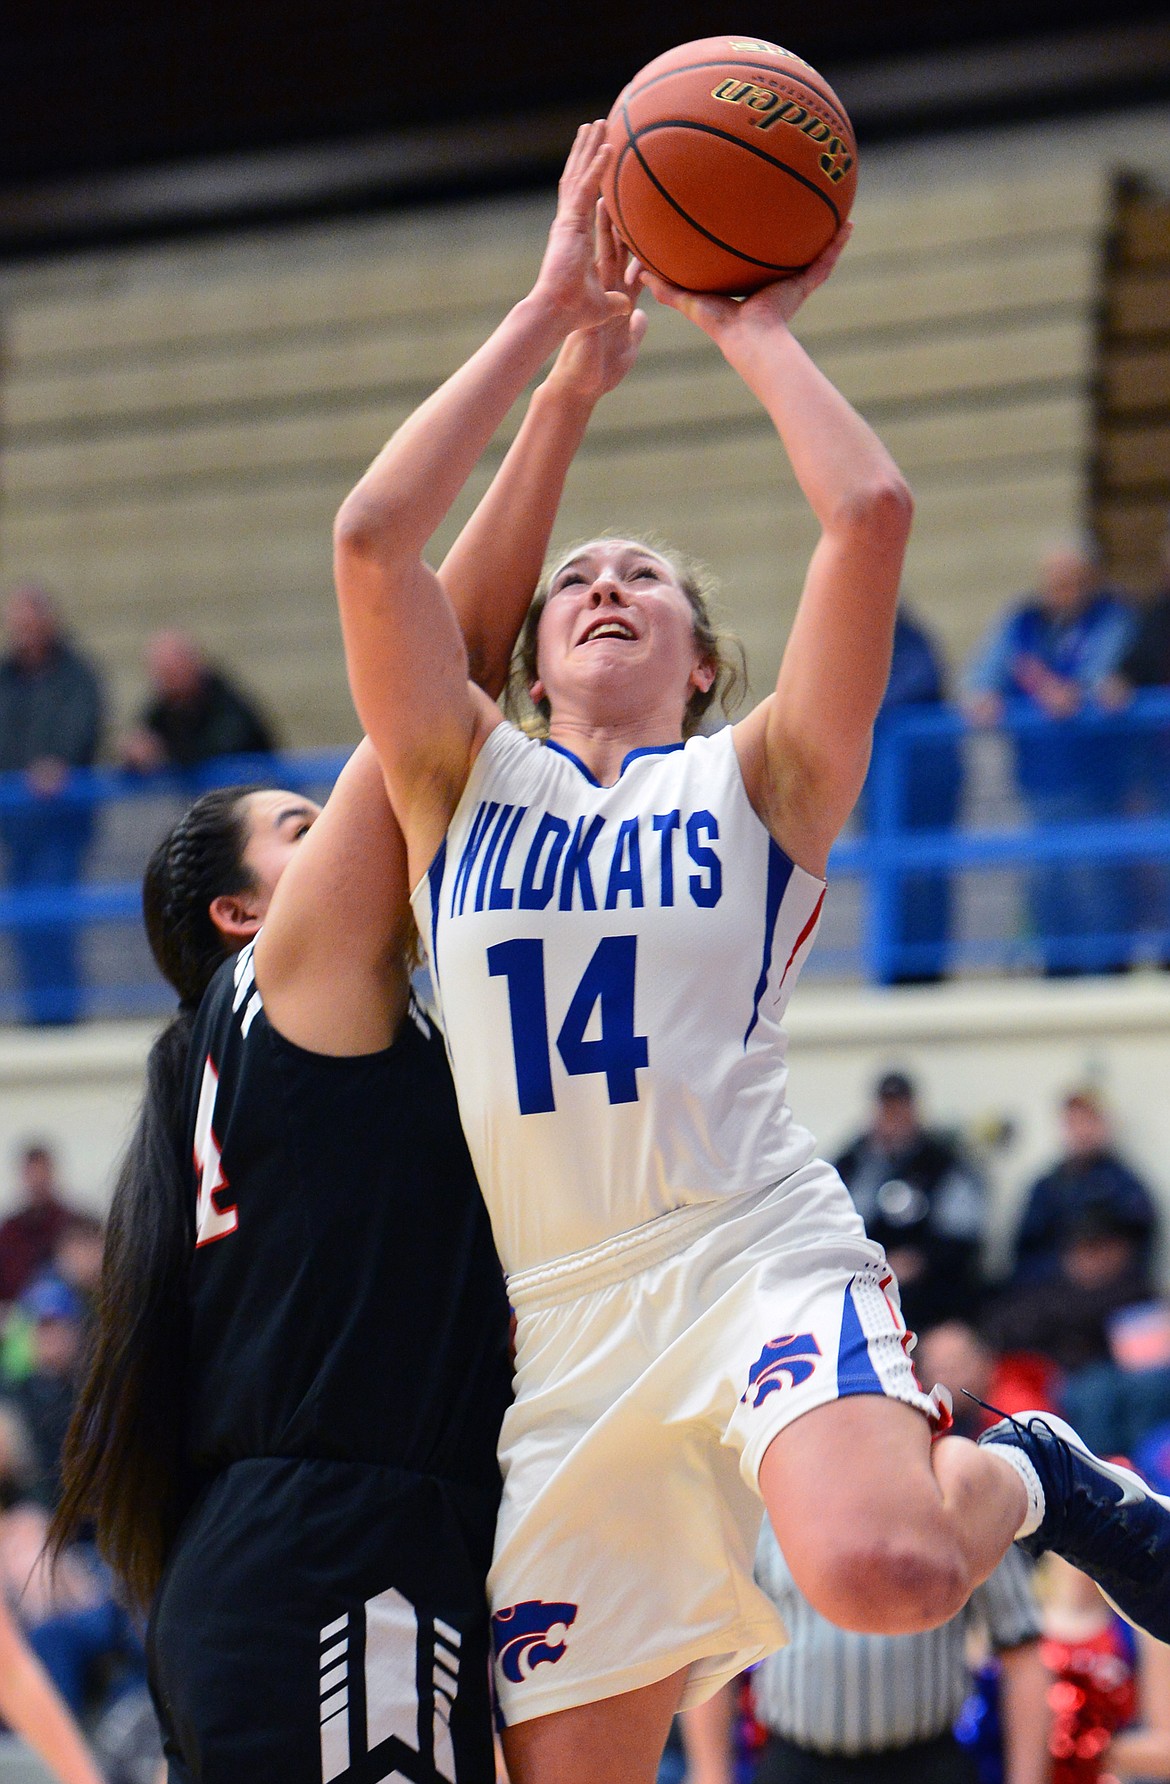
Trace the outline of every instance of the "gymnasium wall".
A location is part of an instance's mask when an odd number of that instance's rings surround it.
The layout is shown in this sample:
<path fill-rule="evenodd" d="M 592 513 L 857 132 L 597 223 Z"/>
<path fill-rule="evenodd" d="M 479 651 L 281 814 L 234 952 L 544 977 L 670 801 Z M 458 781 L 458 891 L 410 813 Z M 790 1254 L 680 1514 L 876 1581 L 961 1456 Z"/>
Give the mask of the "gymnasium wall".
<path fill-rule="evenodd" d="M 291 745 L 341 742 L 354 735 L 330 589 L 329 527 L 338 500 L 388 432 L 479 340 L 532 279 L 552 201 L 536 196 L 258 236 L 115 251 L 0 273 L 0 585 L 26 575 L 48 582 L 109 671 L 119 720 L 139 698 L 141 639 L 157 623 L 187 624 L 261 692 Z M 865 157 L 855 239 L 838 273 L 803 316 L 800 329 L 819 360 L 881 429 L 914 483 L 919 509 L 906 586 L 957 661 L 1005 599 L 1027 582 L 1037 550 L 1087 515 L 1096 337 L 1113 177 L 1119 168 L 1170 178 L 1168 115 L 1151 112 L 1094 124 L 1048 125 L 877 151 Z M 745 638 L 757 693 L 771 681 L 814 535 L 768 424 L 707 342 L 675 315 L 657 312 L 638 370 L 603 408 L 571 478 L 562 534 L 651 527 L 707 560 L 721 577 L 730 619 Z"/>

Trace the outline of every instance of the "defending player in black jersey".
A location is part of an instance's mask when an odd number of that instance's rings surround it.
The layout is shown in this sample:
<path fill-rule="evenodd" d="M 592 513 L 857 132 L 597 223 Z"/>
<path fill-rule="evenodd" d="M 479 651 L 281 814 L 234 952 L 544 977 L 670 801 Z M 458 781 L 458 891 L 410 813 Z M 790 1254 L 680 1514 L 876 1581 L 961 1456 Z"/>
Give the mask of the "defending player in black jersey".
<path fill-rule="evenodd" d="M 494 1445 L 508 1390 L 504 1286 L 460 1129 L 442 1044 L 411 1001 L 407 962 L 411 937 L 404 851 L 371 746 L 360 745 L 322 811 L 293 793 L 235 788 L 204 795 L 153 855 L 145 881 L 146 928 L 182 1005 L 150 1055 L 145 1103 L 114 1193 L 95 1349 L 67 1447 L 64 1498 L 53 1529 L 58 1546 L 91 1516 L 103 1550 L 139 1602 L 151 1604 L 149 1658 L 173 1784 L 368 1784 L 393 1776 L 425 1784 L 487 1784 L 492 1777 L 485 1583 L 500 1485 Z M 548 478 L 567 469 L 595 402 L 632 364 L 644 325 L 624 314 L 565 343 L 495 481 L 439 572 L 459 611 L 477 681 L 498 693 L 556 513 Z M 566 176 L 560 206 L 585 227 L 580 192 Z"/>

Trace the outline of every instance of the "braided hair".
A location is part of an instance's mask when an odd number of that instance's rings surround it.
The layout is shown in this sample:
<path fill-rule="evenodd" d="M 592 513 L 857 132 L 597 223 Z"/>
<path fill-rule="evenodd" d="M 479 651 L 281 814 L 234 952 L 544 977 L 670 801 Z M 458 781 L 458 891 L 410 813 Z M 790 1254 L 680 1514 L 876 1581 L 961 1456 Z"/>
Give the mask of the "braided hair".
<path fill-rule="evenodd" d="M 212 921 L 209 908 L 215 896 L 248 890 L 246 799 L 257 788 L 236 786 L 205 793 L 152 853 L 144 878 L 143 901 L 147 933 L 155 960 L 180 997 L 179 1011 L 155 1042 L 147 1059 L 145 1093 L 136 1127 L 119 1170 L 109 1217 L 96 1315 L 86 1369 L 62 1456 L 62 1494 L 50 1526 L 49 1547 L 57 1555 L 93 1521 L 99 1548 L 139 1606 L 149 1605 L 180 1523 L 197 1489 L 186 1446 L 187 1275 L 194 1244 L 194 1211 L 188 1183 L 183 1092 L 196 1010 L 217 968 L 232 951 Z"/>
<path fill-rule="evenodd" d="M 227 951 L 223 938 L 211 919 L 210 906 L 215 896 L 246 891 L 252 879 L 243 855 L 247 840 L 243 801 L 260 787 L 215 788 L 198 799 L 156 848 L 148 861 L 143 884 L 143 909 L 148 940 L 160 970 L 179 994 L 180 1007 L 195 1008 Z"/>

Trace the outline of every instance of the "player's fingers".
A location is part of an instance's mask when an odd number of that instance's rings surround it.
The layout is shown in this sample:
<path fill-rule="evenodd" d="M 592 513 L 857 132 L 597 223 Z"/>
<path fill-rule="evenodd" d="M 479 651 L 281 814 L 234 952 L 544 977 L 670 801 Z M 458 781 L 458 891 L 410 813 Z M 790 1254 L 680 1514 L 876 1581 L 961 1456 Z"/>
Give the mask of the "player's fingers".
<path fill-rule="evenodd" d="M 687 292 L 647 269 L 637 260 L 631 262 L 631 268 L 636 270 L 638 279 L 643 287 L 651 292 L 657 301 L 681 310 L 693 299 L 694 294 Z"/>
<path fill-rule="evenodd" d="M 611 147 L 605 136 L 603 127 L 599 125 L 597 139 L 593 146 L 582 176 L 582 189 L 591 207 L 599 193 L 601 182 L 605 167 L 611 155 Z"/>
<path fill-rule="evenodd" d="M 630 250 L 621 236 L 604 206 L 604 200 L 600 200 L 605 231 L 611 245 L 615 271 L 615 282 L 623 285 L 630 258 Z"/>
<path fill-rule="evenodd" d="M 654 274 L 642 270 L 642 282 L 659 302 L 676 310 L 705 331 L 712 334 L 739 308 L 732 299 L 692 292 L 676 286 Z"/>
<path fill-rule="evenodd" d="M 579 126 L 561 177 L 560 188 L 562 199 L 574 204 L 579 202 L 582 189 L 588 187 L 592 163 L 604 138 L 604 123 L 596 120 Z"/>
<path fill-rule="evenodd" d="M 595 227 L 596 261 L 599 278 L 606 288 L 612 290 L 621 288 L 620 272 L 614 248 L 612 232 L 609 227 L 603 203 L 599 197 L 595 209 Z"/>
<path fill-rule="evenodd" d="M 590 126 L 582 123 L 577 129 L 560 177 L 560 186 L 563 190 L 573 179 L 577 171 L 582 153 L 582 145 Z"/>
<path fill-rule="evenodd" d="M 808 282 L 808 290 L 814 289 L 828 277 L 834 268 L 848 243 L 853 231 L 853 223 L 845 222 L 824 250 L 809 266 L 801 276 L 804 281 Z"/>

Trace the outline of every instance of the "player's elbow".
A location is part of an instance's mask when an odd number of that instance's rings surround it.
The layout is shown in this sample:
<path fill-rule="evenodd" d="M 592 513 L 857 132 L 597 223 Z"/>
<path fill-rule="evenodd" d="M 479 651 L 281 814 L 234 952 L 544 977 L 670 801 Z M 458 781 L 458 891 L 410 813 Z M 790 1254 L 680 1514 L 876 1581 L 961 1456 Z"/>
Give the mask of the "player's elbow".
<path fill-rule="evenodd" d="M 333 528 L 333 545 L 335 557 L 340 562 L 350 559 L 359 559 L 369 555 L 378 532 L 378 525 L 369 505 L 357 491 L 353 491 L 343 502 L 335 518 Z"/>
<path fill-rule="evenodd" d="M 940 1626 L 959 1611 L 969 1590 L 970 1580 L 957 1545 L 919 1541 L 894 1533 L 859 1529 L 846 1534 L 808 1587 L 807 1595 L 821 1614 L 839 1626 L 863 1634 L 894 1635 L 913 1633 Z"/>
<path fill-rule="evenodd" d="M 832 530 L 865 540 L 870 546 L 887 550 L 904 548 L 912 525 L 914 506 L 911 488 L 892 466 L 887 472 L 861 481 L 843 497 L 832 518 Z"/>
<path fill-rule="evenodd" d="M 395 541 L 401 538 L 403 529 L 393 504 L 384 500 L 374 502 L 359 484 L 343 502 L 335 518 L 333 529 L 334 560 L 341 565 L 384 558 L 393 552 Z"/>

